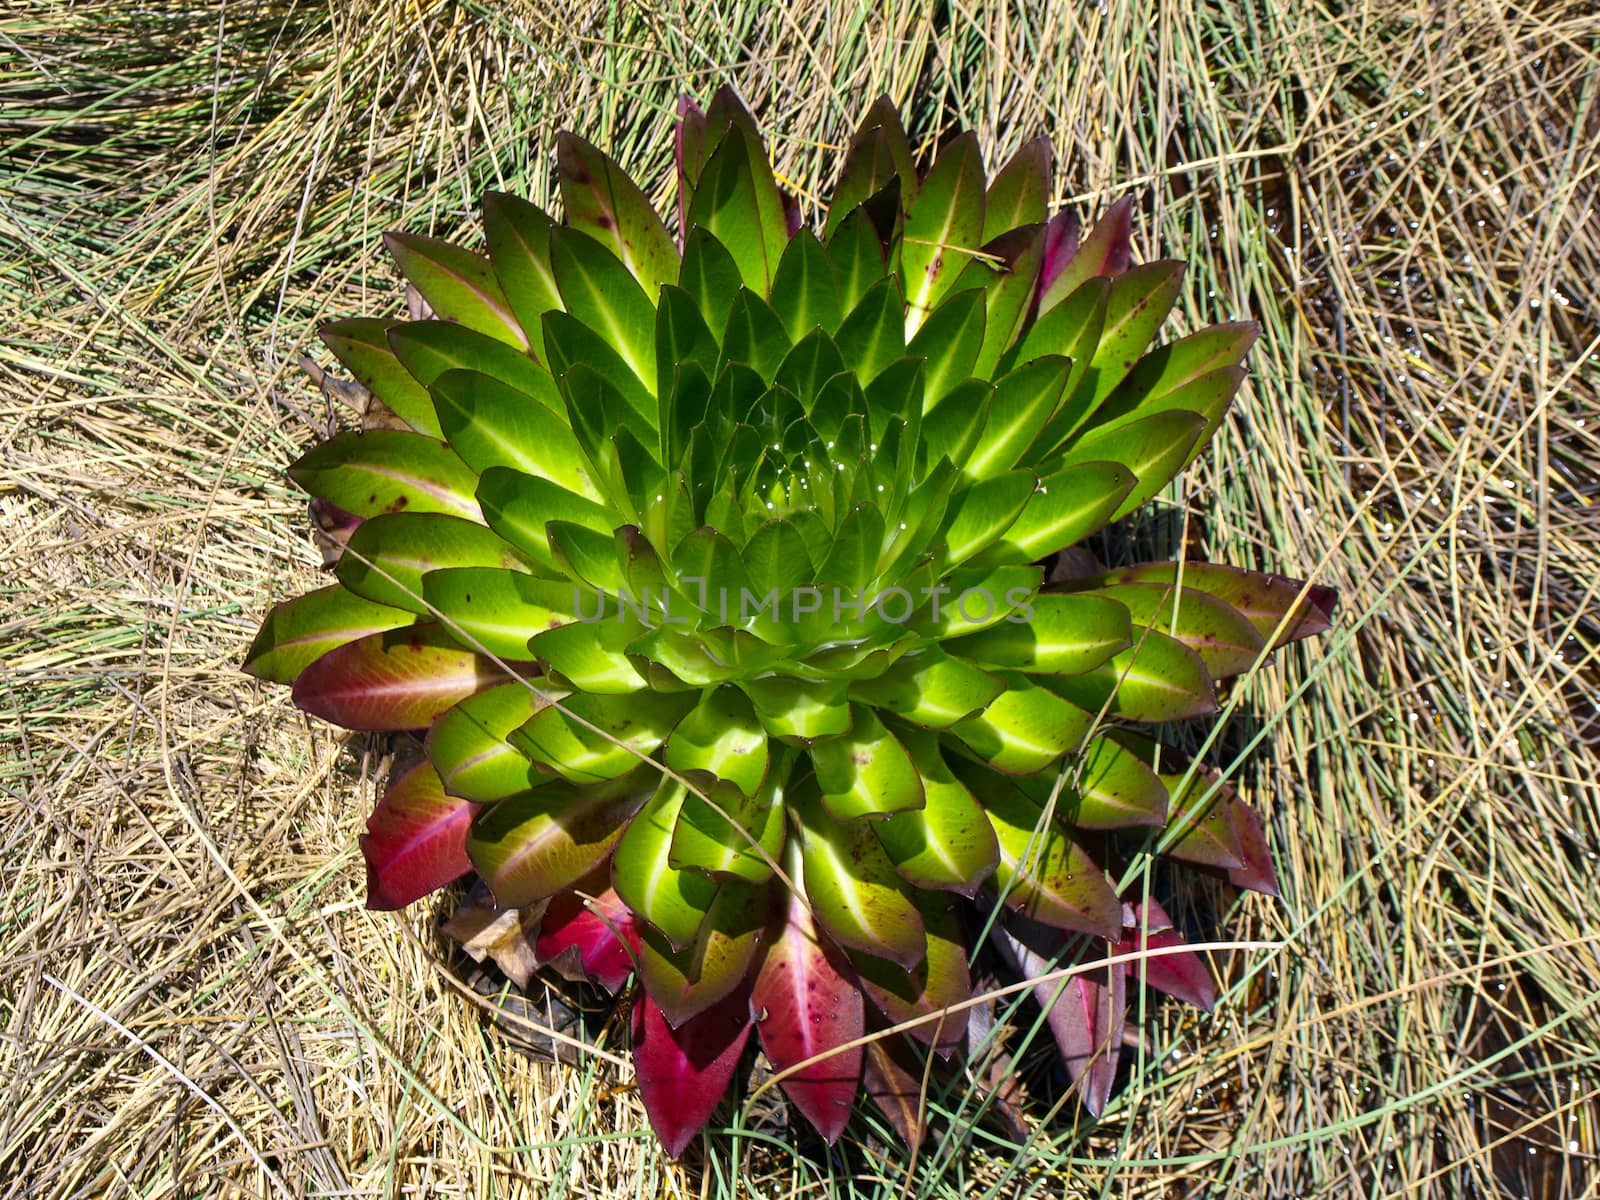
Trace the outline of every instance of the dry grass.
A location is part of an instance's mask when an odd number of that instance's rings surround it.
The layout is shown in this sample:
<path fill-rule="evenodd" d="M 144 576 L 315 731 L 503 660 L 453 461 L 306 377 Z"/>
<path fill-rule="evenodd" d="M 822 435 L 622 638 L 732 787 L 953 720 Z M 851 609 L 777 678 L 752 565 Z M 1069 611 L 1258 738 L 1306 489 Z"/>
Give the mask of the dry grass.
<path fill-rule="evenodd" d="M 1596 1195 L 1600 1146 L 1600 878 L 1600 654 L 1599 365 L 1600 23 L 1589 4 L 1143 5 L 684 5 L 444 4 L 89 6 L 39 0 L 0 15 L 0 674 L 0 1187 L 8 1196 L 929 1194 Z M 353 840 L 373 796 L 376 749 L 310 724 L 235 668 L 265 606 L 315 583 L 315 557 L 281 468 L 330 418 L 292 368 L 321 316 L 394 309 L 395 279 L 374 248 L 385 227 L 471 235 L 473 198 L 490 185 L 549 199 L 548 148 L 570 123 L 665 189 L 671 100 L 735 81 L 773 129 L 784 172 L 804 187 L 825 177 L 830 138 L 878 91 L 912 99 L 913 132 L 930 142 L 957 120 L 978 126 L 993 159 L 1036 130 L 1055 137 L 1070 198 L 1093 209 L 1128 186 L 1144 190 L 1143 249 L 1194 247 L 1188 320 L 1254 313 L 1268 326 L 1230 429 L 1138 537 L 1185 536 L 1215 557 L 1330 581 L 1345 595 L 1339 632 L 1246 683 L 1212 751 L 1270 817 L 1287 903 L 1194 892 L 1194 916 L 1228 905 L 1228 933 L 1282 946 L 1218 961 L 1233 991 L 1208 1022 L 1150 1003 L 1151 1052 L 1094 1131 L 1061 1116 L 1022 1150 L 977 1133 L 981 1157 L 945 1140 L 921 1155 L 850 1146 L 828 1158 L 718 1137 L 681 1168 L 664 1163 L 622 1072 L 600 1056 L 573 1070 L 511 1055 L 442 966 L 430 914 L 367 915 Z"/>

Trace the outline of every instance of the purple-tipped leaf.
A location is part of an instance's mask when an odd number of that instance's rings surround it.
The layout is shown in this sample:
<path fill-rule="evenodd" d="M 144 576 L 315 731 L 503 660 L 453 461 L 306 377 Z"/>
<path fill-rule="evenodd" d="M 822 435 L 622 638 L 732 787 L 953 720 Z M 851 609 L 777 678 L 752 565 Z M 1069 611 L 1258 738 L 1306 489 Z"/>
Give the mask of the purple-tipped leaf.
<path fill-rule="evenodd" d="M 852 968 L 846 959 L 815 927 L 803 898 L 790 893 L 774 921 L 750 996 L 750 1008 L 763 1049 L 778 1072 L 819 1055 L 829 1054 L 781 1081 L 786 1095 L 829 1143 L 836 1140 L 849 1120 L 862 1072 L 863 1047 L 836 1050 L 864 1035 L 864 1002 Z"/>
<path fill-rule="evenodd" d="M 367 822 L 367 832 L 359 839 L 367 870 L 367 907 L 372 910 L 397 910 L 453 882 L 473 868 L 465 848 L 467 832 L 477 806 L 445 793 L 439 776 L 429 763 L 422 763 L 410 770 L 386 790 Z"/>
<path fill-rule="evenodd" d="M 1227 806 L 1240 849 L 1244 866 L 1227 870 L 1228 878 L 1234 886 L 1262 893 L 1276 898 L 1281 895 L 1276 872 L 1271 853 L 1260 818 L 1235 795 L 1231 795 Z"/>
<path fill-rule="evenodd" d="M 404 277 L 417 289 L 439 319 L 460 324 L 522 350 L 529 349 L 529 342 L 487 258 L 442 240 L 397 231 L 384 234 L 384 241 Z"/>
<path fill-rule="evenodd" d="M 275 683 L 290 683 L 307 667 L 333 649 L 362 638 L 414 623 L 416 615 L 366 600 L 336 584 L 278 604 L 269 611 L 246 656 L 242 669 L 256 678 Z"/>
<path fill-rule="evenodd" d="M 509 675 L 497 664 L 460 646 L 442 627 L 430 624 L 422 624 L 370 635 L 331 650 L 303 670 L 294 682 L 293 699 L 299 708 L 348 729 L 379 732 L 427 729 L 434 719 L 465 698 L 507 681 Z"/>
<path fill-rule="evenodd" d="M 710 1117 L 728 1088 L 751 1029 L 747 994 L 741 990 L 674 1029 L 648 994 L 641 989 L 634 1003 L 631 1023 L 633 1054 L 639 1092 L 654 1131 L 672 1158 L 677 1158 Z"/>
<path fill-rule="evenodd" d="M 691 944 L 676 950 L 666 937 L 646 925 L 640 929 L 639 966 L 641 981 L 669 1023 L 676 1028 L 723 999 L 747 981 L 758 954 L 768 908 L 767 886 L 731 881 L 721 883 Z"/>
<path fill-rule="evenodd" d="M 678 252 L 660 218 L 638 186 L 610 157 L 574 133 L 563 132 L 557 138 L 557 169 L 568 225 L 598 240 L 626 266 L 652 302 L 662 283 L 675 282 L 678 272 Z"/>
<path fill-rule="evenodd" d="M 655 785 L 656 773 L 643 768 L 631 775 L 599 785 L 579 786 L 560 781 L 505 799 L 481 813 L 469 834 L 467 848 L 475 866 L 503 905 L 522 905 L 551 897 L 589 874 L 604 859 Z"/>
<path fill-rule="evenodd" d="M 1327 631 L 1338 596 L 1334 589 L 1317 585 L 1308 586 L 1296 580 L 1277 575 L 1251 571 L 1220 564 L 1165 562 L 1143 564 L 1072 582 L 1073 589 L 1092 589 L 1134 582 L 1176 584 L 1212 595 L 1242 613 L 1265 638 L 1275 638 L 1273 648 Z"/>
<path fill-rule="evenodd" d="M 1076 238 L 1076 223 L 1063 221 L 1053 260 L 1048 244 L 1045 268 L 1041 273 L 1039 312 L 1043 314 L 1062 301 L 1086 281 L 1097 276 L 1117 277 L 1127 271 L 1131 258 L 1131 224 L 1135 201 L 1130 195 L 1115 202 L 1081 241 Z"/>

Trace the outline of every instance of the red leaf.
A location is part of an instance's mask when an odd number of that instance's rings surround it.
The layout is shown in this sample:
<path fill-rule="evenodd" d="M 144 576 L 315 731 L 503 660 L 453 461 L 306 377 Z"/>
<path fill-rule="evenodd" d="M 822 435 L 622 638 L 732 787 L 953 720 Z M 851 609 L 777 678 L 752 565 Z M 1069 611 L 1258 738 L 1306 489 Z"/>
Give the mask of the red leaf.
<path fill-rule="evenodd" d="M 1045 1010 L 1047 1022 L 1062 1053 L 1065 1065 L 1084 1105 L 1091 1115 L 1099 1116 L 1109 1097 L 1120 1053 L 1122 1032 L 1126 1016 L 1126 972 L 1104 966 L 1090 967 L 1064 979 L 1035 985 L 1032 995 Z M 1003 925 L 997 924 L 993 931 L 1002 954 L 1026 978 L 1035 978 L 1069 964 L 1071 960 L 1057 961 L 1070 936 L 1022 917 L 1009 916 Z M 1086 953 L 1097 957 L 1106 954 L 1106 944 L 1097 940 Z"/>
<path fill-rule="evenodd" d="M 1228 811 L 1241 847 L 1244 867 L 1227 871 L 1229 881 L 1237 887 L 1263 893 L 1278 899 L 1281 894 L 1271 853 L 1259 817 L 1234 794 L 1228 795 Z"/>
<path fill-rule="evenodd" d="M 1144 984 L 1209 1012 L 1213 1009 L 1216 997 L 1215 987 L 1210 970 L 1199 953 L 1191 950 L 1183 953 L 1165 953 L 1138 960 L 1130 960 L 1125 965 L 1125 973 L 1136 982 L 1142 975 Z M 1185 941 L 1173 928 L 1171 918 L 1153 898 L 1143 905 L 1129 905 L 1131 928 L 1113 950 L 1116 955 L 1139 953 L 1146 949 L 1166 950 L 1187 945 Z"/>
<path fill-rule="evenodd" d="M 535 945 L 540 964 L 551 966 L 566 978 L 588 980 L 616 995 L 634 968 L 639 942 L 633 915 L 608 884 L 604 873 L 595 873 L 591 887 L 581 880 L 574 890 L 558 894 L 549 902 Z M 579 892 L 593 894 L 594 900 L 585 902 Z"/>
<path fill-rule="evenodd" d="M 466 835 L 477 806 L 445 794 L 439 775 L 428 763 L 417 765 L 390 786 L 367 821 L 367 832 L 359 840 L 367 866 L 368 884 L 367 908 L 374 910 L 396 910 L 445 886 L 472 869 L 465 849 Z"/>
<path fill-rule="evenodd" d="M 505 682 L 507 676 L 495 663 L 462 647 L 437 625 L 420 624 L 367 636 L 331 650 L 302 671 L 293 685 L 293 700 L 301 709 L 349 729 L 367 731 L 401 731 L 427 728 L 435 718 L 461 700 L 491 686 Z"/>
<path fill-rule="evenodd" d="M 1047 223 L 1044 250 L 1037 288 L 1040 298 L 1045 294 L 1077 251 L 1080 228 L 1077 212 L 1072 209 L 1061 209 Z"/>
<path fill-rule="evenodd" d="M 674 1029 L 643 989 L 639 989 L 632 1016 L 633 1054 L 640 1096 L 652 1127 L 672 1158 L 676 1158 L 709 1118 L 729 1086 L 750 1031 L 748 994 L 743 988 Z"/>
<path fill-rule="evenodd" d="M 864 1001 L 854 972 L 843 955 L 816 930 L 805 902 L 789 892 L 786 913 L 769 935 L 765 956 L 757 972 L 749 1003 L 763 1049 L 778 1071 L 862 1037 L 864 1029 Z M 836 1140 L 849 1120 L 862 1069 L 862 1048 L 858 1046 L 816 1062 L 781 1082 L 782 1089 L 829 1143 Z"/>

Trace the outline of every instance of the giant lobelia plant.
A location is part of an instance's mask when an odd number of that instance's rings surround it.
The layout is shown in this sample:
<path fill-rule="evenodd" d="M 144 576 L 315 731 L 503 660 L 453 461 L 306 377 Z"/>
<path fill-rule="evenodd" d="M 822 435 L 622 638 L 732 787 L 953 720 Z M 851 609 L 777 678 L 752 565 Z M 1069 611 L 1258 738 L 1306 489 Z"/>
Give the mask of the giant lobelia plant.
<path fill-rule="evenodd" d="M 538 915 L 537 956 L 616 992 L 633 976 L 632 1039 L 641 1095 L 658 1136 L 677 1155 L 729 1086 L 752 1027 L 795 1107 L 830 1141 L 843 1131 L 862 1081 L 881 1096 L 893 1069 L 867 1031 L 888 1021 L 949 1056 L 966 1034 L 974 931 L 1034 985 L 1083 1103 L 1097 1114 L 1112 1087 L 1130 977 L 1209 1008 L 1213 981 L 1153 902 L 1119 896 L 1114 872 L 1151 849 L 1269 893 L 1277 886 L 1260 823 L 1221 779 L 1159 747 L 1144 729 L 1216 710 L 1215 682 L 1251 670 L 1274 647 L 1327 628 L 1330 592 L 1218 564 L 1161 562 L 1048 582 L 1043 561 L 1149 501 L 1209 443 L 1240 383 L 1255 325 L 1220 324 L 1149 350 L 1181 287 L 1182 263 L 1129 264 L 1130 202 L 1115 204 L 1085 237 L 1071 212 L 1047 214 L 1053 155 L 1039 139 L 987 179 L 974 133 L 954 137 L 921 172 L 893 106 L 880 100 L 855 132 L 818 230 L 777 182 L 752 116 L 727 89 L 704 111 L 685 101 L 677 130 L 677 236 L 613 160 L 571 133 L 557 143 L 564 221 L 506 194 L 483 199 L 487 255 L 409 233 L 386 238 L 423 319 L 335 321 L 321 335 L 387 419 L 316 446 L 289 470 L 341 543 L 335 584 L 273 608 L 247 657 L 251 674 L 292 686 L 299 707 L 351 730 L 426 731 L 426 760 L 391 783 L 362 838 L 371 908 L 399 908 L 476 871 L 500 905 Z"/>

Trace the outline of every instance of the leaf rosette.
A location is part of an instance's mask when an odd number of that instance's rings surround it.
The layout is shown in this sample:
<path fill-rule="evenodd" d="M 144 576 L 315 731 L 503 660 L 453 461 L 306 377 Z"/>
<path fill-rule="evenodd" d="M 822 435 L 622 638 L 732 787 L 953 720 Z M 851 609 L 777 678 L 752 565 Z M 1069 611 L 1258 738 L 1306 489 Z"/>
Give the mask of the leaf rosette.
<path fill-rule="evenodd" d="M 1273 649 L 1327 628 L 1334 597 L 1323 588 L 1209 563 L 1149 563 L 1084 578 L 1047 579 L 1044 560 L 1148 502 L 1205 448 L 1240 384 L 1255 325 L 1223 324 L 1152 346 L 1181 289 L 1181 262 L 1130 263 L 1131 203 L 1119 201 L 1081 238 L 1074 214 L 1047 212 L 1053 156 L 1035 140 L 988 178 L 974 134 L 954 138 L 920 171 L 893 106 L 880 100 L 852 137 L 819 232 L 777 181 L 752 116 L 727 89 L 705 110 L 683 103 L 677 137 L 676 236 L 615 161 L 570 132 L 556 146 L 563 221 L 509 194 L 484 197 L 485 254 L 402 232 L 386 237 L 423 318 L 334 321 L 322 337 L 388 420 L 316 446 L 288 472 L 340 524 L 336 584 L 274 608 L 249 653 L 247 671 L 293 687 L 297 705 L 351 730 L 426 731 L 426 759 L 384 795 L 363 838 L 372 908 L 400 907 L 475 871 L 507 908 L 546 904 L 538 957 L 616 991 L 635 975 L 633 1029 L 642 1095 L 663 1143 L 676 1155 L 715 1109 L 753 1027 L 795 1107 L 830 1141 L 842 1133 L 860 1086 L 881 1097 L 891 1060 L 861 1043 L 873 1022 L 900 1023 L 942 1055 L 962 1043 L 973 905 L 1001 912 L 987 927 L 1003 957 L 1030 979 L 1077 957 L 1084 970 L 1036 990 L 1083 1102 L 1098 1113 L 1110 1090 L 1126 1004 L 1124 970 L 1094 960 L 1155 945 L 1138 979 L 1202 1006 L 1214 997 L 1209 975 L 1157 906 L 1126 906 L 1108 873 L 1128 837 L 1261 892 L 1277 886 L 1259 822 L 1225 784 L 1164 752 L 1139 729 L 1214 711 L 1217 682 L 1249 671 Z"/>

